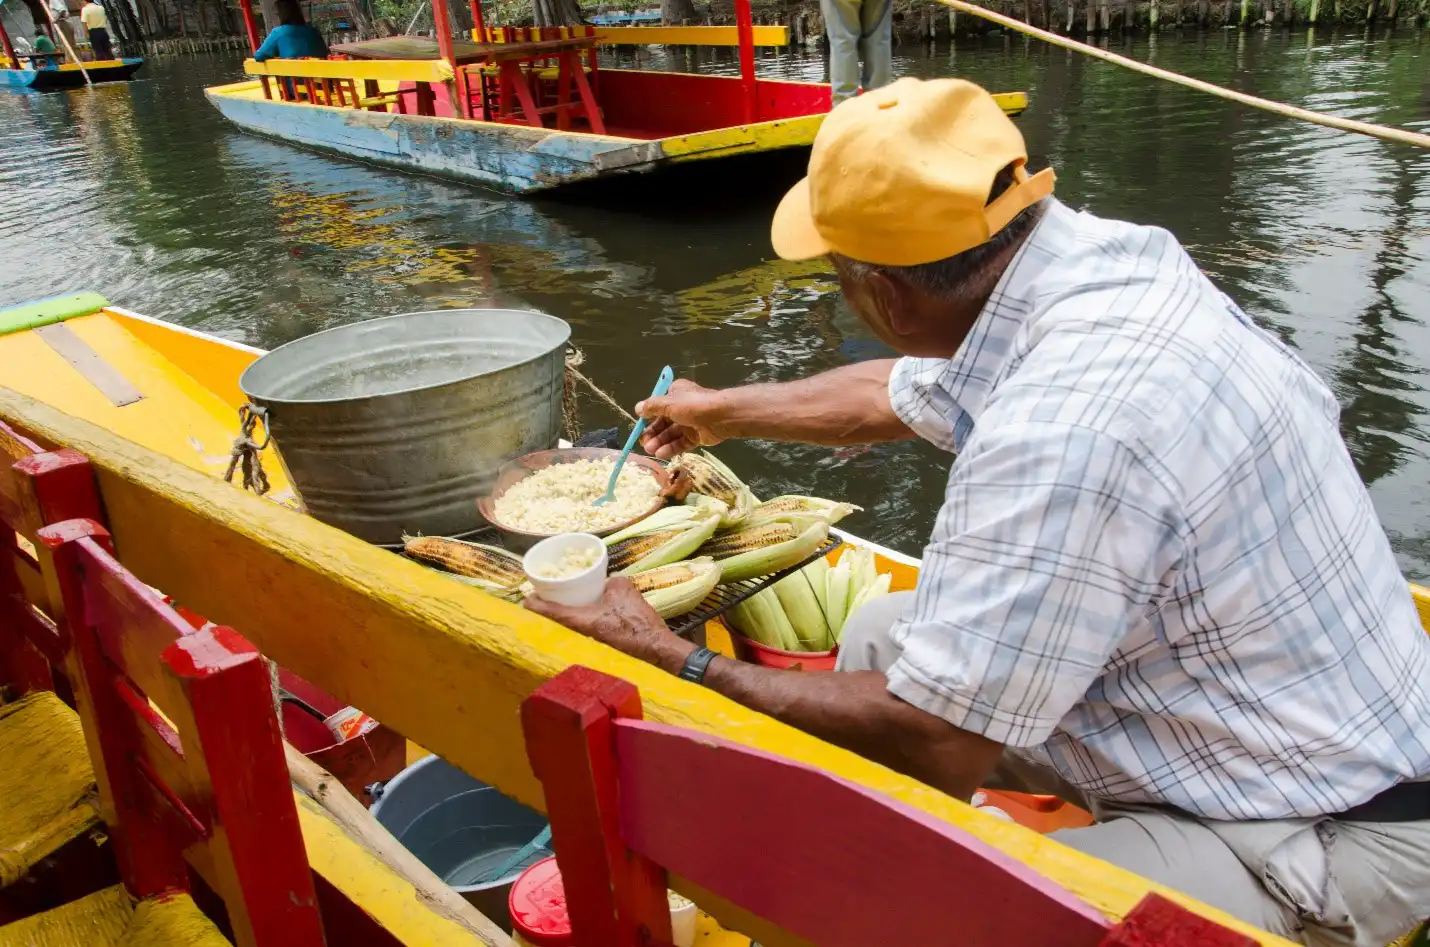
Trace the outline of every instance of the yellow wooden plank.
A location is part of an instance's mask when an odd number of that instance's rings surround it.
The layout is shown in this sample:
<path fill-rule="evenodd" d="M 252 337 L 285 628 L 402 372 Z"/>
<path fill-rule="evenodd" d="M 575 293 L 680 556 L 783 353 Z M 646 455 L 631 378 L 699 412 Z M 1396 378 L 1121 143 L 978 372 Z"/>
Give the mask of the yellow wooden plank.
<path fill-rule="evenodd" d="M 295 792 L 295 799 L 305 846 L 312 869 L 359 906 L 383 928 L 409 947 L 484 947 L 484 942 L 465 927 L 433 911 L 412 886 L 390 869 L 367 849 L 353 840 L 315 803 L 305 795 Z"/>
<path fill-rule="evenodd" d="M 610 26 L 596 28 L 595 33 L 598 43 L 609 45 L 642 45 L 661 44 L 719 46 L 732 47 L 738 45 L 738 31 L 736 26 Z M 789 31 L 785 25 L 763 25 L 753 27 L 753 45 L 762 47 L 785 46 L 789 45 Z"/>
<path fill-rule="evenodd" d="M 662 149 L 674 161 L 704 160 L 740 154 L 811 145 L 827 113 L 728 127 L 659 139 Z M 1029 100 L 1025 92 L 994 93 L 994 99 L 1007 114 L 1017 114 L 1026 109 Z"/>
<path fill-rule="evenodd" d="M 214 477 L 222 477 L 229 460 L 237 418 L 231 390 L 222 397 L 136 337 L 112 315 L 102 312 L 65 321 L 68 327 L 146 397 L 139 401 L 118 408 L 35 333 L 17 333 L 0 337 L 0 384 L 31 396 L 62 410 L 91 420 L 124 437 L 137 442 Z M 271 456 L 263 463 L 273 489 L 270 496 L 283 502 L 297 503 L 279 463 Z M 210 365 L 231 372 L 236 362 L 223 362 L 215 350 Z"/>
<path fill-rule="evenodd" d="M 312 59 L 290 60 L 277 59 L 261 62 L 249 59 L 244 62 L 244 73 L 252 75 L 284 76 L 322 78 L 340 78 L 428 82 L 448 82 L 454 77 L 451 65 L 444 60 L 322 60 Z"/>
<path fill-rule="evenodd" d="M 221 340 L 124 311 L 110 308 L 105 312 L 143 344 L 150 347 L 199 384 L 209 390 L 236 411 L 246 400 L 238 386 L 238 378 L 245 369 L 262 354 L 259 350 L 235 344 L 226 344 Z"/>
<path fill-rule="evenodd" d="M 739 154 L 810 145 L 824 119 L 822 114 L 722 128 L 658 140 L 666 155 L 675 161 L 702 160 Z"/>
<path fill-rule="evenodd" d="M 85 454 L 95 466 L 110 524 L 124 562 L 137 576 L 216 621 L 233 625 L 269 656 L 345 702 L 359 707 L 477 777 L 534 808 L 543 808 L 542 795 L 527 762 L 518 716 L 519 703 L 537 686 L 573 663 L 594 667 L 636 683 L 649 719 L 713 734 L 820 768 L 892 797 L 969 832 L 1055 881 L 1113 919 L 1123 917 L 1148 891 L 1157 890 L 1268 945 L 1289 943 L 1128 872 L 1075 852 L 1027 829 L 984 815 L 947 795 L 616 652 L 528 612 L 451 580 L 294 512 L 234 490 L 194 470 L 15 392 L 0 390 L 0 417 Z M 751 931 L 768 947 L 798 943 L 779 931 Z M 714 915 L 732 928 L 728 906 Z"/>

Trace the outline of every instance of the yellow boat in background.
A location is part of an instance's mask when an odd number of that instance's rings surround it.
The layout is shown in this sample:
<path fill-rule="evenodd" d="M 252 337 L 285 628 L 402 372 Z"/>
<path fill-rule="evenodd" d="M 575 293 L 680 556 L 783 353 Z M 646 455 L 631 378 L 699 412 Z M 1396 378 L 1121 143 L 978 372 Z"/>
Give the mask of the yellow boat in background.
<path fill-rule="evenodd" d="M 93 466 L 119 562 L 144 582 L 212 621 L 233 626 L 263 654 L 524 804 L 545 812 L 545 799 L 528 760 L 517 709 L 533 691 L 573 664 L 595 668 L 638 685 L 647 720 L 693 730 L 820 770 L 971 835 L 1065 890 L 1101 917 L 1120 920 L 1149 892 L 1158 892 L 1266 946 L 1288 943 L 1128 872 L 1072 851 L 1029 828 L 994 818 L 900 774 L 737 705 L 512 605 L 304 516 L 279 464 L 264 458 L 273 493 L 262 499 L 223 481 L 244 400 L 237 379 L 260 351 L 111 306 L 92 293 L 0 312 L 0 419 L 48 448 L 71 448 Z M 299 798 L 304 840 L 314 872 L 382 923 L 397 944 L 479 944 L 415 895 L 414 891 L 308 802 Z M 739 936 L 706 921 L 704 947 L 746 945 L 752 936 L 767 947 L 808 942 L 728 900 L 674 876 L 671 883 Z M 847 545 L 871 547 L 897 590 L 915 585 L 918 561 L 843 533 Z M 707 630 L 709 646 L 730 654 L 729 637 L 714 623 Z M 689 845 L 702 846 L 699 814 L 692 814 Z M 1415 590 L 1423 618 L 1430 612 L 1430 595 Z"/>

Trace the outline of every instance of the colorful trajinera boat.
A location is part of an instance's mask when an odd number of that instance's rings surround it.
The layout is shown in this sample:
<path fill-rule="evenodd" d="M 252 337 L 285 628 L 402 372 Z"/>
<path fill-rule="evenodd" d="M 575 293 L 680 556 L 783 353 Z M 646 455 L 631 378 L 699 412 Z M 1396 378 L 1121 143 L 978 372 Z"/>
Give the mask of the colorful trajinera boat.
<path fill-rule="evenodd" d="M 525 194 L 590 180 L 695 162 L 808 147 L 831 104 L 828 84 L 760 79 L 755 73 L 755 48 L 788 45 L 785 26 L 753 26 L 748 0 L 735 2 L 738 26 L 686 27 L 569 27 L 541 29 L 486 28 L 479 0 L 470 0 L 475 29 L 469 43 L 449 35 L 447 0 L 434 0 L 437 38 L 395 37 L 337 46 L 331 59 L 246 61 L 244 69 L 254 79 L 207 89 L 209 101 L 239 127 L 291 143 L 355 159 Z M 598 67 L 599 46 L 652 44 L 738 47 L 742 75 L 733 77 Z M 1027 94 L 1015 92 L 997 96 L 1004 109 L 1014 115 L 1026 109 Z M 259 44 L 249 0 L 241 0 L 251 43 Z"/>
<path fill-rule="evenodd" d="M 132 77 L 145 62 L 142 58 L 122 58 L 81 63 L 66 61 L 60 53 L 38 54 L 21 54 L 17 52 L 5 27 L 3 17 L 0 17 L 0 81 L 0 87 L 18 91 L 27 90 L 42 91 L 78 88 L 90 83 L 125 81 Z"/>
<path fill-rule="evenodd" d="M 0 947 L 20 944 L 509 945 L 506 933 L 453 912 L 326 800 L 331 781 L 301 781 L 283 749 L 262 654 L 550 819 L 574 937 L 541 941 L 619 947 L 672 942 L 666 884 L 700 904 L 705 947 L 808 944 L 1113 945 L 1281 945 L 1288 942 L 1043 837 L 1056 804 L 1009 809 L 1022 825 L 997 819 L 852 753 L 831 746 L 298 512 L 282 466 L 264 458 L 273 491 L 263 499 L 223 481 L 244 400 L 237 380 L 259 351 L 131 313 L 87 293 L 0 312 L 0 678 L 7 698 L 0 713 Z M 913 585 L 919 563 L 846 534 L 846 547 L 868 546 L 897 589 Z M 707 643 L 729 653 L 729 638 L 712 624 Z"/>

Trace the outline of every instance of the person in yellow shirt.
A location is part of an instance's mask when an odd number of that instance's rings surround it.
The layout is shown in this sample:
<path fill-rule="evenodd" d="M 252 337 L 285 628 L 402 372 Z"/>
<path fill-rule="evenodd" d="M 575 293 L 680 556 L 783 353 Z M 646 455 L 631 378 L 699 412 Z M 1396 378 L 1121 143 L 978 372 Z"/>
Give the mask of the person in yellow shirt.
<path fill-rule="evenodd" d="M 114 59 L 113 49 L 107 28 L 107 18 L 104 8 L 92 0 L 85 0 L 80 12 L 80 18 L 89 36 L 91 47 L 97 61 Z"/>

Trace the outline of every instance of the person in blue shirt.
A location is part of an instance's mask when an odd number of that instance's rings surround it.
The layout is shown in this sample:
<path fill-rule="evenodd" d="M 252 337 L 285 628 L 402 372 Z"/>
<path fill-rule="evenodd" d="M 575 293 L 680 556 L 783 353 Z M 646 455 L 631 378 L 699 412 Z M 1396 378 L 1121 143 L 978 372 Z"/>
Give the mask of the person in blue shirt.
<path fill-rule="evenodd" d="M 305 22 L 298 0 L 277 0 L 276 7 L 282 24 L 271 31 L 252 58 L 260 62 L 270 59 L 326 58 L 330 52 L 319 31 Z"/>

